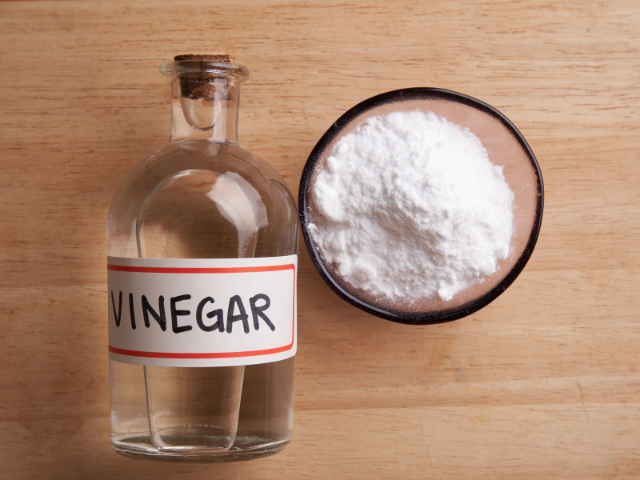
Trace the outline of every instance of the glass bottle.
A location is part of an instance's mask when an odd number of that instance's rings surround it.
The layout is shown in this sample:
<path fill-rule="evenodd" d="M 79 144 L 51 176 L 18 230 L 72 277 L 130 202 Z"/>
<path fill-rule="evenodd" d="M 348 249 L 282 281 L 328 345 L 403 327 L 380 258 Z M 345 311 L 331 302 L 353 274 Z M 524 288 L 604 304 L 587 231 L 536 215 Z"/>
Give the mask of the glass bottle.
<path fill-rule="evenodd" d="M 297 253 L 297 213 L 295 204 L 281 176 L 268 163 L 238 146 L 237 129 L 240 83 L 248 77 L 248 69 L 234 64 L 229 55 L 183 55 L 160 67 L 161 73 L 172 78 L 171 125 L 170 143 L 134 167 L 121 183 L 111 202 L 108 219 L 108 256 L 129 259 L 155 258 L 224 259 L 292 256 Z M 111 443 L 116 451 L 128 457 L 180 461 L 220 462 L 256 458 L 276 453 L 289 443 L 292 427 L 293 357 L 269 363 L 211 367 L 198 367 L 135 365 L 114 360 L 112 355 L 110 362 Z M 118 293 L 108 301 L 117 309 Z M 119 315 L 124 316 L 121 292 Z"/>

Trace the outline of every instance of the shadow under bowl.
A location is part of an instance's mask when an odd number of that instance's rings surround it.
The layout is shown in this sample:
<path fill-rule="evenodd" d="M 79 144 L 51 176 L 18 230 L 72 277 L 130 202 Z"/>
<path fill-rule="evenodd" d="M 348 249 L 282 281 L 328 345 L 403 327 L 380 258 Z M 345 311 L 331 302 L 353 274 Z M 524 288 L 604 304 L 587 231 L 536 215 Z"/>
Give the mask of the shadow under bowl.
<path fill-rule="evenodd" d="M 368 99 L 352 108 L 339 118 L 318 142 L 308 158 L 302 174 L 299 193 L 299 208 L 302 233 L 313 263 L 323 279 L 336 294 L 349 303 L 373 315 L 395 322 L 414 325 L 436 324 L 460 319 L 475 312 L 489 304 L 510 286 L 524 268 L 534 249 L 541 226 L 543 207 L 543 182 L 539 166 L 531 149 L 522 135 L 506 117 L 493 107 L 469 96 L 447 90 L 428 88 L 411 88 L 388 92 Z M 309 223 L 316 224 L 321 215 L 314 206 L 311 191 L 318 173 L 324 168 L 333 148 L 342 137 L 353 132 L 369 118 L 385 115 L 397 111 L 415 111 L 432 112 L 462 127 L 466 127 L 482 141 L 491 162 L 502 167 L 506 182 L 514 193 L 514 229 L 508 259 L 498 261 L 496 272 L 484 278 L 483 282 L 474 284 L 459 292 L 447 301 L 436 298 L 390 300 L 376 297 L 364 290 L 353 287 L 337 274 L 336 266 L 326 263 L 319 248 L 309 230 Z"/>

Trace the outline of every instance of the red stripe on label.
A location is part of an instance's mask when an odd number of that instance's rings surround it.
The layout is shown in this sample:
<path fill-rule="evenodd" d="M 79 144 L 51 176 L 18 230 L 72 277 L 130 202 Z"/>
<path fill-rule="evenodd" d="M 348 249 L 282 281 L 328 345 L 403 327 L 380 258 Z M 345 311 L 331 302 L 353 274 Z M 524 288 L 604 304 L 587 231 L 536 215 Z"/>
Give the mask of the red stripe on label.
<path fill-rule="evenodd" d="M 107 270 L 118 271 L 140 273 L 190 274 L 216 274 L 239 273 L 246 273 L 289 270 L 294 268 L 293 264 L 271 266 L 253 267 L 210 268 L 175 268 L 153 267 L 146 267 L 124 266 L 107 264 Z"/>
<path fill-rule="evenodd" d="M 139 357 L 154 358 L 194 359 L 234 358 L 265 355 L 278 353 L 289 350 L 293 347 L 293 343 L 283 347 L 279 347 L 271 349 L 240 352 L 212 353 L 176 353 L 150 352 L 127 350 L 116 348 L 109 345 L 109 351 L 116 354 Z"/>

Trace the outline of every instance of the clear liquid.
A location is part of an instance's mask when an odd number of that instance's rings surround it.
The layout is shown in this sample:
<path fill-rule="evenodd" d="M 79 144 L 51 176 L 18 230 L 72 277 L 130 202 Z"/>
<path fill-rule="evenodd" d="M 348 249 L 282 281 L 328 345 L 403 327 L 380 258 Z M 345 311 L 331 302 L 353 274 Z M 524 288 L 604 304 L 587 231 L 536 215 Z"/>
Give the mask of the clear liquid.
<path fill-rule="evenodd" d="M 273 454 L 284 448 L 290 439 L 293 420 L 293 407 L 292 400 L 294 358 L 285 361 L 245 367 L 243 387 L 235 441 L 227 451 L 217 453 L 186 448 L 182 452 L 168 453 L 160 452 L 152 442 L 149 427 L 143 367 L 110 361 L 111 411 L 111 445 L 120 453 L 126 456 L 178 461 L 220 462 L 256 458 Z M 196 442 L 206 442 L 209 436 L 215 444 L 217 436 L 204 434 L 191 426 L 184 424 L 184 430 L 176 434 L 172 440 L 174 444 L 192 445 Z M 204 377 L 216 368 L 200 368 L 198 373 Z"/>
<path fill-rule="evenodd" d="M 112 202 L 109 215 L 108 254 L 113 256 L 157 258 L 227 258 L 283 256 L 297 253 L 297 214 L 294 203 L 281 178 L 268 164 L 233 144 L 221 144 L 198 140 L 189 140 L 172 143 L 136 167 L 122 183 Z M 174 461 L 220 462 L 255 458 L 272 454 L 282 449 L 290 441 L 293 417 L 293 357 L 279 362 L 241 367 L 194 368 L 144 367 L 110 361 L 111 442 L 116 451 L 126 456 Z"/>

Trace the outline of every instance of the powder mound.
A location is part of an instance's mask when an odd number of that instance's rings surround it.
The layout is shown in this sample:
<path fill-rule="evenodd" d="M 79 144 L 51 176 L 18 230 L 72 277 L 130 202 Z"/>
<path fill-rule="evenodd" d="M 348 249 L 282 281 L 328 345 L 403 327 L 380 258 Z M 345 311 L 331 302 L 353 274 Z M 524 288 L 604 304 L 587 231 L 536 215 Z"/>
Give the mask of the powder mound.
<path fill-rule="evenodd" d="M 436 297 L 449 301 L 458 292 L 496 271 L 498 261 L 508 258 L 513 230 L 513 193 L 507 184 L 501 167 L 492 164 L 479 138 L 468 130 L 430 112 L 392 112 L 385 116 L 370 118 L 354 132 L 341 138 L 332 151 L 324 169 L 318 173 L 311 192 L 313 202 L 319 214 L 309 228 L 327 264 L 333 264 L 338 275 L 351 285 L 379 297 L 407 300 Z"/>

